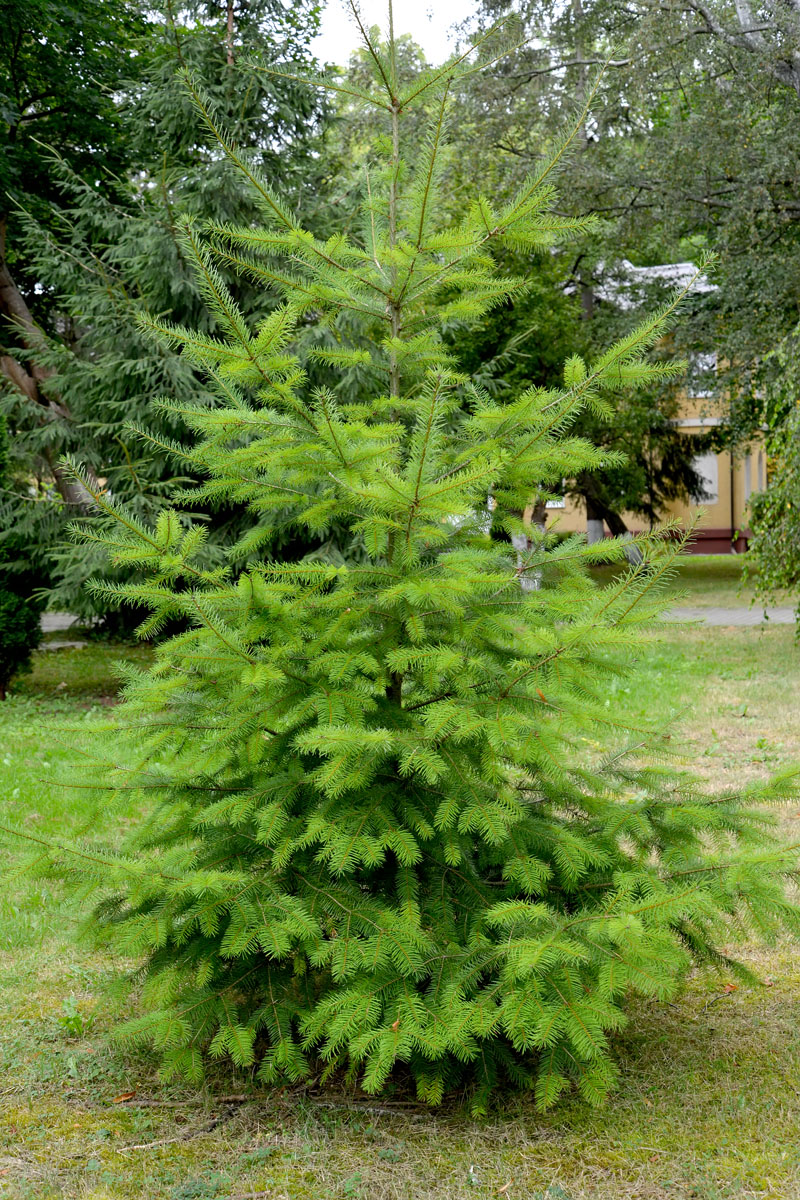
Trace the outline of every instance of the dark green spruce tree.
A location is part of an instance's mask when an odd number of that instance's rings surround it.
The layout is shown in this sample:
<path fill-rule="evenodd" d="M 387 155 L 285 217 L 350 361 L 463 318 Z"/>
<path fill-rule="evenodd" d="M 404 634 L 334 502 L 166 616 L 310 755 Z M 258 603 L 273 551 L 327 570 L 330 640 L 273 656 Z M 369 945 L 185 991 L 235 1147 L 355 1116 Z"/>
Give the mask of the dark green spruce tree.
<path fill-rule="evenodd" d="M 309 0 L 286 7 L 278 0 L 200 0 L 152 5 L 122 51 L 121 33 L 110 16 L 102 29 L 88 22 L 90 13 L 103 12 L 100 0 L 74 0 L 72 22 L 106 48 L 117 74 L 69 99 L 69 107 L 85 112 L 86 138 L 103 152 L 78 156 L 72 123 L 61 138 L 51 125 L 23 120 L 18 138 L 9 141 L 10 162 L 22 161 L 15 175 L 40 184 L 40 194 L 11 191 L 6 204 L 15 208 L 10 244 L 24 268 L 15 325 L 0 320 L 0 408 L 8 414 L 16 483 L 0 494 L 0 531 L 12 529 L 27 542 L 27 559 L 40 587 L 50 586 L 49 605 L 110 624 L 125 618 L 104 610 L 83 588 L 87 575 L 102 568 L 102 555 L 66 544 L 65 525 L 84 507 L 86 496 L 57 466 L 62 455 L 73 454 L 143 521 L 154 521 L 178 481 L 189 482 L 186 464 L 155 444 L 145 446 L 126 435 L 125 421 L 147 419 L 151 398 L 165 393 L 202 402 L 210 399 L 202 378 L 188 361 L 164 345 L 156 353 L 135 323 L 140 308 L 210 333 L 216 328 L 178 242 L 176 215 L 250 223 L 259 216 L 246 182 L 218 152 L 216 141 L 199 119 L 179 75 L 186 68 L 201 82 L 237 143 L 251 153 L 267 180 L 281 180 L 286 204 L 319 229 L 321 177 L 331 165 L 321 151 L 326 105 L 307 88 L 264 70 L 273 64 L 306 61 L 319 18 Z M 45 0 L 18 18 L 28 25 L 23 44 L 51 44 L 62 8 Z M 264 316 L 273 299 L 241 277 L 229 280 L 240 305 L 254 321 Z M 204 515 L 211 528 L 210 544 L 240 520 L 241 511 L 225 503 Z M 165 415 L 157 425 L 165 443 L 187 434 L 179 419 Z M 14 74 L 0 31 L 0 97 L 4 72 Z M 47 57 L 28 87 L 38 92 L 42 75 L 57 70 Z M 29 316 L 24 337 L 18 321 L 24 305 Z M 2 172 L 0 168 L 0 236 L 2 232 Z"/>
<path fill-rule="evenodd" d="M 671 369 L 643 360 L 671 321 L 666 307 L 592 362 L 569 359 L 559 388 L 530 387 L 499 403 L 455 369 L 441 331 L 452 319 L 475 320 L 526 283 L 497 274 L 492 247 L 547 248 L 579 225 L 553 213 L 554 179 L 571 141 L 567 137 L 501 207 L 478 195 L 461 224 L 439 227 L 437 178 L 451 94 L 471 65 L 467 55 L 398 88 L 391 36 L 386 51 L 367 45 L 379 90 L 368 93 L 377 140 L 359 215 L 348 214 L 348 231 L 323 240 L 307 232 L 220 129 L 220 142 L 259 195 L 265 225 L 184 230 L 220 335 L 147 321 L 206 374 L 218 397 L 215 408 L 173 404 L 199 436 L 188 457 L 207 477 L 205 496 L 247 502 L 260 529 L 265 515 L 320 536 L 338 521 L 363 539 L 363 559 L 342 564 L 269 561 L 234 575 L 242 543 L 219 570 L 202 566 L 203 526 L 189 528 L 168 510 L 149 528 L 94 489 L 111 526 L 99 536 L 114 561 L 151 573 L 146 584 L 94 584 L 108 599 L 146 606 L 145 636 L 177 617 L 185 628 L 158 645 L 153 669 L 128 675 L 124 702 L 106 742 L 105 803 L 145 798 L 148 816 L 120 854 L 77 846 L 50 848 L 57 869 L 93 879 L 96 929 L 143 966 L 142 1012 L 125 1030 L 162 1051 L 165 1071 L 200 1079 L 206 1058 L 228 1058 L 266 1082 L 342 1073 L 371 1093 L 412 1080 L 420 1099 L 436 1105 L 452 1088 L 470 1088 L 477 1112 L 497 1086 L 531 1087 L 543 1108 L 572 1086 L 598 1104 L 616 1080 L 612 1044 L 630 995 L 670 998 L 692 964 L 728 964 L 723 948 L 742 929 L 767 934 L 799 919 L 783 888 L 797 856 L 778 841 L 760 801 L 786 796 L 792 784 L 708 796 L 694 780 L 657 764 L 658 739 L 622 725 L 605 702 L 609 679 L 640 644 L 677 551 L 670 541 L 644 540 L 650 563 L 601 588 L 585 568 L 624 546 L 586 547 L 578 536 L 556 543 L 516 515 L 566 475 L 601 466 L 602 452 L 569 433 L 577 415 L 620 387 L 650 384 Z M 282 298 L 280 306 L 252 329 L 216 269 L 221 259 Z M 314 356 L 336 372 L 360 364 L 374 385 L 364 400 L 347 402 L 308 380 Z M 403 122 L 416 105 L 434 100 L 432 128 L 414 162 L 404 160 Z M 488 535 L 490 499 L 495 524 L 531 538 L 525 557 Z M 331 335 L 305 365 L 292 350 L 309 324 Z"/>

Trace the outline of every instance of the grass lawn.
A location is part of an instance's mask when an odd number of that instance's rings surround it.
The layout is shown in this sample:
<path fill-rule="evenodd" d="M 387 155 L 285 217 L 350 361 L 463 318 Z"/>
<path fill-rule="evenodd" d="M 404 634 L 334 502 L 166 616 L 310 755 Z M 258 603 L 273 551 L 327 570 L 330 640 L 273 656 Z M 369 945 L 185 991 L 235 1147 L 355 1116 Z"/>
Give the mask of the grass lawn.
<path fill-rule="evenodd" d="M 0 896 L 0 1196 L 21 1200 L 154 1200 L 394 1198 L 499 1196 L 519 1200 L 710 1200 L 800 1197 L 800 949 L 789 944 L 744 950 L 769 986 L 730 988 L 727 978 L 696 975 L 675 1004 L 638 1004 L 618 1045 L 622 1085 L 599 1113 L 569 1101 L 545 1118 L 518 1096 L 485 1122 L 472 1121 L 455 1102 L 432 1115 L 409 1107 L 330 1093 L 252 1092 L 248 1079 L 220 1072 L 203 1091 L 159 1084 L 150 1053 L 117 1049 L 108 1038 L 120 1005 L 107 986 L 121 964 L 73 941 L 79 914 L 57 889 L 14 869 L 23 849 L 4 837 L 6 869 Z M 715 786 L 764 776 L 782 765 L 800 761 L 800 655 L 792 626 L 765 629 L 668 629 L 642 647 L 638 674 L 608 698 L 628 714 L 679 714 L 692 762 Z M 47 837 L 86 835 L 114 843 L 115 825 L 94 812 L 80 787 L 58 790 L 49 782 L 64 763 L 73 761 L 84 730 L 102 718 L 115 688 L 108 665 L 116 650 L 94 646 L 38 654 L 35 671 L 0 709 L 0 818 Z M 708 590 L 691 558 L 682 569 L 694 603 Z M 724 559 L 716 577 L 718 604 L 721 585 L 735 593 L 737 560 Z M 800 808 L 783 813 L 788 837 L 800 841 Z M 143 660 L 147 650 L 120 650 L 129 659 Z M 54 737 L 57 725 L 68 725 L 71 732 Z"/>
<path fill-rule="evenodd" d="M 748 607 L 754 598 L 752 584 L 744 584 L 742 580 L 745 557 L 741 555 L 685 555 L 679 563 L 677 577 L 670 586 L 668 595 L 674 603 L 690 606 L 701 606 Z M 622 565 L 594 568 L 592 575 L 600 581 L 612 578 L 626 568 Z M 772 603 L 793 606 L 793 598 L 789 595 L 779 594 Z"/>

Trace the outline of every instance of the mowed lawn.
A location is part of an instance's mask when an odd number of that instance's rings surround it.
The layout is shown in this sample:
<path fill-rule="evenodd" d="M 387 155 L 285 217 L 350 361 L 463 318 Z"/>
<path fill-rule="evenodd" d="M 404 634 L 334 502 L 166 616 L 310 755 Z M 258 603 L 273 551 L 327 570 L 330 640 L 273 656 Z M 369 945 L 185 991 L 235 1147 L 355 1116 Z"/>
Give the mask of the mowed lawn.
<path fill-rule="evenodd" d="M 753 599 L 753 580 L 743 579 L 743 557 L 734 555 L 687 555 L 682 559 L 675 579 L 669 584 L 667 595 L 673 603 L 695 607 L 749 607 Z M 594 568 L 594 576 L 599 582 L 609 580 L 624 570 L 623 565 Z M 771 603 L 793 607 L 793 598 L 790 593 L 780 592 Z"/>
<path fill-rule="evenodd" d="M 719 975 L 695 975 L 672 1005 L 636 1004 L 618 1046 L 622 1085 L 600 1112 L 569 1101 L 543 1118 L 527 1099 L 511 1096 L 487 1121 L 473 1121 L 456 1099 L 432 1115 L 409 1104 L 319 1090 L 263 1092 L 244 1077 L 220 1069 L 202 1090 L 158 1083 L 156 1062 L 148 1051 L 116 1048 L 109 1036 L 121 1014 L 134 1012 L 135 999 L 115 996 L 109 985 L 125 965 L 74 940 L 80 913 L 56 885 L 35 880 L 17 867 L 27 850 L 3 836 L 4 870 L 0 893 L 0 1196 L 17 1199 L 194 1200 L 217 1198 L 397 1198 L 491 1196 L 572 1200 L 709 1200 L 800 1196 L 800 947 L 787 942 L 773 948 L 745 947 L 742 954 L 760 972 L 765 985 L 749 987 Z M 679 717 L 674 741 L 715 788 L 755 779 L 800 760 L 800 654 L 792 626 L 766 628 L 668 629 L 642 645 L 635 676 L 610 692 L 607 703 L 629 716 Z M 84 649 L 41 652 L 35 669 L 0 710 L 0 818 L 44 838 L 84 836 L 113 846 L 120 817 L 103 817 L 80 785 L 61 790 L 50 781 L 68 765 L 74 784 L 86 781 L 76 754 L 90 725 L 107 718 L 114 685 L 110 665 L 115 656 L 144 661 L 148 651 L 92 645 Z M 800 802 L 781 811 L 787 839 L 800 842 Z"/>

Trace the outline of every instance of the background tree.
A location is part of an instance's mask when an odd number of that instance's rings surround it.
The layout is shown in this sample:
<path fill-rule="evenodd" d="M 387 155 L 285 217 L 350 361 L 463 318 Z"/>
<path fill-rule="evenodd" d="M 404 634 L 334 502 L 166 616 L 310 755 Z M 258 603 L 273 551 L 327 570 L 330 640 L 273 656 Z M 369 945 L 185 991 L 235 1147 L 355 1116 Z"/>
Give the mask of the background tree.
<path fill-rule="evenodd" d="M 742 446 L 765 420 L 764 402 L 773 351 L 796 325 L 799 317 L 797 195 L 800 167 L 795 131 L 800 111 L 792 74 L 798 47 L 797 17 L 791 4 L 730 7 L 721 3 L 620 4 L 615 0 L 578 0 L 560 8 L 533 3 L 520 7 L 523 30 L 533 40 L 474 84 L 462 129 L 482 163 L 492 163 L 493 175 L 513 182 L 541 156 L 552 123 L 568 111 L 592 74 L 608 61 L 580 149 L 581 168 L 565 202 L 568 213 L 596 212 L 603 220 L 565 272 L 590 300 L 624 257 L 641 266 L 692 259 L 705 250 L 715 251 L 714 291 L 675 335 L 675 354 L 717 351 L 717 397 L 728 406 L 728 420 L 719 433 L 720 444 Z M 484 8 L 488 23 L 506 6 L 489 2 Z"/>
<path fill-rule="evenodd" d="M 288 201 L 312 221 L 321 208 L 319 179 L 329 168 L 315 155 L 325 108 L 290 81 L 269 76 L 262 67 L 277 59 L 290 63 L 306 50 L 318 20 L 311 4 L 285 7 L 274 0 L 244 0 L 230 5 L 198 3 L 148 14 L 148 23 L 115 93 L 113 118 L 119 130 L 118 160 L 96 166 L 96 178 L 85 178 L 67 155 L 35 147 L 51 185 L 46 199 L 17 218 L 18 242 L 37 290 L 35 356 L 9 358 L 13 370 L 45 371 L 49 394 L 59 396 L 62 413 L 44 423 L 25 392 L 15 388 L 5 400 L 14 432 L 14 454 L 25 489 L 37 480 L 40 505 L 6 499 L 4 521 L 25 530 L 36 567 L 55 587 L 52 603 L 89 618 L 98 611 L 84 591 L 86 556 L 64 546 L 64 521 L 70 517 L 51 490 L 54 465 L 63 452 L 77 452 L 95 477 L 143 518 L 153 518 L 179 477 L 191 484 L 184 464 L 169 451 L 173 438 L 185 432 L 176 417 L 160 417 L 161 446 L 142 446 L 129 425 L 151 419 L 150 400 L 161 393 L 199 399 L 210 397 L 197 371 L 165 347 L 155 355 L 135 325 L 137 311 L 143 308 L 209 331 L 214 325 L 177 237 L 178 212 L 200 223 L 209 218 L 248 221 L 257 213 L 251 196 L 199 125 L 179 72 L 190 69 L 202 81 L 237 140 L 270 179 L 281 177 Z M 242 277 L 235 283 L 238 301 L 257 314 L 264 299 Z M 211 518 L 218 527 L 237 519 L 230 505 Z"/>
<path fill-rule="evenodd" d="M 798 193 L 800 155 L 794 134 L 800 103 L 793 80 L 800 44 L 800 30 L 793 3 L 730 7 L 720 1 L 619 4 L 618 0 L 578 0 L 557 10 L 534 2 L 521 6 L 524 30 L 535 37 L 511 60 L 494 68 L 492 85 L 518 98 L 514 122 L 506 118 L 507 103 L 488 104 L 479 90 L 472 103 L 476 114 L 469 133 L 494 147 L 495 171 L 517 176 L 541 153 L 549 121 L 569 108 L 590 74 L 609 61 L 582 150 L 582 167 L 570 192 L 571 211 L 595 211 L 605 222 L 586 249 L 582 267 L 592 281 L 625 257 L 643 266 L 695 257 L 699 251 L 716 252 L 715 295 L 678 336 L 677 351 L 715 349 L 721 366 L 719 395 L 735 397 L 728 430 L 733 439 L 744 438 L 764 419 L 759 403 L 765 360 L 799 320 Z M 486 21 L 505 6 L 488 2 Z"/>
<path fill-rule="evenodd" d="M 623 336 L 634 322 L 634 312 L 666 302 L 665 286 L 646 288 L 647 296 L 633 295 L 621 279 L 615 291 L 621 301 L 593 299 L 588 320 L 585 291 L 574 283 L 574 275 L 564 275 L 569 262 L 565 253 L 515 255 L 512 263 L 519 274 L 536 276 L 528 291 L 489 315 L 471 331 L 458 330 L 448 335 L 461 362 L 495 395 L 510 394 L 524 385 L 548 386 L 561 377 L 564 361 L 574 354 L 589 357 L 599 352 L 602 344 Z M 622 513 L 632 513 L 644 519 L 650 529 L 663 520 L 670 501 L 702 497 L 702 483 L 693 464 L 700 440 L 687 445 L 675 424 L 679 402 L 674 382 L 668 378 L 654 387 L 614 397 L 613 407 L 606 412 L 582 412 L 575 429 L 609 454 L 605 469 L 564 478 L 560 491 L 584 502 L 589 520 L 604 522 L 616 537 L 629 533 Z M 671 339 L 658 353 L 665 359 L 672 355 Z"/>
<path fill-rule="evenodd" d="M 145 27 L 138 6 L 123 2 L 110 6 L 102 0 L 32 0 L 25 4 L 2 0 L 0 16 L 0 370 L 25 403 L 34 420 L 48 433 L 52 425 L 72 421 L 72 415 L 50 381 L 48 368 L 39 360 L 40 330 L 47 307 L 35 293 L 40 280 L 20 242 L 19 207 L 46 221 L 59 192 L 57 178 L 40 143 L 47 143 L 66 156 L 76 174 L 96 187 L 127 164 L 122 117 L 113 94 L 134 67 L 133 50 Z M 81 494 L 58 468 L 58 449 L 46 434 L 41 442 L 50 477 L 66 503 L 80 503 Z"/>
<path fill-rule="evenodd" d="M 765 602 L 774 601 L 779 593 L 787 591 L 796 598 L 800 623 L 800 399 L 800 326 L 773 354 L 768 404 L 771 421 L 767 436 L 769 484 L 768 489 L 752 498 L 752 524 L 754 536 L 746 565 L 746 578 L 754 584 L 757 597 Z"/>

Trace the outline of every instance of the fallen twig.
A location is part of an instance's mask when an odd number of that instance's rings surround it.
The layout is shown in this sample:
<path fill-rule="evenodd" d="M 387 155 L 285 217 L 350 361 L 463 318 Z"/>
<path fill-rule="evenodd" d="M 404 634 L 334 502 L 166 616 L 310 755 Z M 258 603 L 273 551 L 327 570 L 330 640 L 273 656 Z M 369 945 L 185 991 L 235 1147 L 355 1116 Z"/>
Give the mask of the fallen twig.
<path fill-rule="evenodd" d="M 118 1106 L 127 1108 L 140 1107 L 172 1107 L 176 1108 L 191 1106 L 197 1107 L 202 1103 L 202 1099 L 192 1098 L 181 1100 L 156 1099 L 144 1097 L 136 1097 L 129 1100 L 118 1102 Z M 215 1105 L 236 1105 L 266 1099 L 266 1093 L 262 1094 L 251 1094 L 229 1095 L 218 1097 L 208 1097 Z"/>
<path fill-rule="evenodd" d="M 273 1189 L 253 1191 L 245 1193 L 237 1193 L 226 1196 L 221 1200 L 255 1200 L 257 1198 L 276 1195 Z"/>
<path fill-rule="evenodd" d="M 116 1152 L 121 1153 L 137 1150 L 147 1150 L 186 1141 L 198 1136 L 211 1132 L 222 1123 L 233 1115 L 233 1108 L 229 1111 L 218 1115 L 204 1125 L 188 1131 L 179 1136 L 161 1139 L 145 1143 L 133 1144 L 118 1148 Z"/>
<path fill-rule="evenodd" d="M 711 998 L 707 1003 L 706 1003 L 701 1011 L 701 1016 L 705 1013 L 711 1005 L 721 1000 L 729 998 L 729 994 L 721 994 Z"/>
<path fill-rule="evenodd" d="M 320 1107 L 334 1109 L 342 1109 L 355 1112 L 365 1112 L 371 1114 L 410 1118 L 414 1120 L 421 1120 L 425 1118 L 426 1114 L 422 1112 L 411 1112 L 398 1106 L 388 1107 L 353 1101 L 341 1101 L 321 1100 L 309 1095 L 309 1102 Z M 408 1108 L 412 1106 L 409 1102 Z"/>

